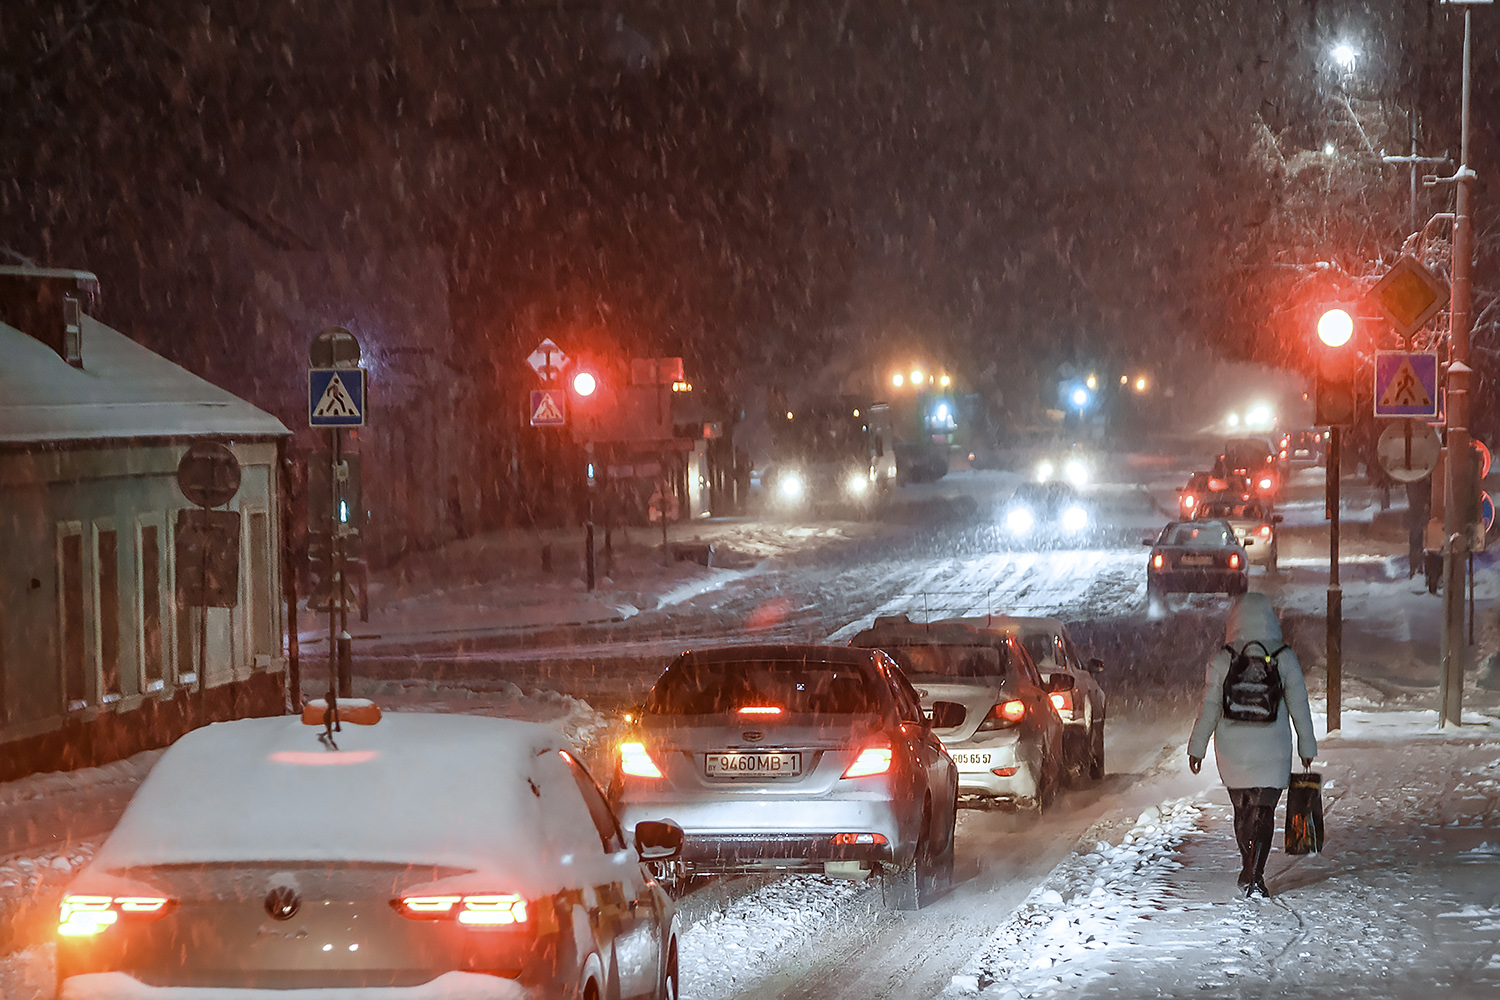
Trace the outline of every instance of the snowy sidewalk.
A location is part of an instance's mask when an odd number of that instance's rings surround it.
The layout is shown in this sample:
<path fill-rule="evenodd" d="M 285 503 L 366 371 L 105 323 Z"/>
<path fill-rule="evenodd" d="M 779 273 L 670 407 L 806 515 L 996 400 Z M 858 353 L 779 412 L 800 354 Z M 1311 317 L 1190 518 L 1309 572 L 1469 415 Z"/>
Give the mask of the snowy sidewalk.
<path fill-rule="evenodd" d="M 996 932 L 944 994 L 945 1000 L 961 998 L 1307 997 L 1325 1000 L 1406 997 L 1476 998 L 1500 995 L 1500 726 L 1492 722 L 1460 735 L 1437 734 L 1430 718 L 1371 720 L 1376 739 L 1326 739 L 1316 767 L 1323 775 L 1327 838 L 1324 854 L 1297 858 L 1282 853 L 1280 833 L 1266 872 L 1271 900 L 1245 900 L 1235 892 L 1239 858 L 1232 838 L 1232 809 L 1208 761 L 1196 791 L 1146 811 L 1128 831 L 1079 849 Z"/>

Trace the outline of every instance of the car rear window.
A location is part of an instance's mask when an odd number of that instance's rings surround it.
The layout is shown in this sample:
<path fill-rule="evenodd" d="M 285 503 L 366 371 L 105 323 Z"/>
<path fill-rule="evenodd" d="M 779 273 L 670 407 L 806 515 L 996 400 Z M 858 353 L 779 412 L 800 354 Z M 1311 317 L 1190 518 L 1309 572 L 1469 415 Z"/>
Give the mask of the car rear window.
<path fill-rule="evenodd" d="M 1011 679 L 1014 669 L 1004 651 L 994 646 L 974 645 L 945 645 L 881 645 L 882 649 L 895 659 L 908 676 L 991 679 L 1003 682 Z"/>
<path fill-rule="evenodd" d="M 1217 547 L 1229 544 L 1228 532 L 1222 524 L 1176 524 L 1163 531 L 1164 537 L 1159 544 L 1171 546 L 1207 547 Z"/>
<path fill-rule="evenodd" d="M 643 708 L 646 714 L 681 716 L 724 714 L 748 707 L 778 708 L 789 714 L 868 714 L 881 710 L 873 686 L 874 682 L 867 669 L 859 665 L 801 661 L 745 660 L 741 661 L 702 662 L 680 661 L 670 666 L 654 686 Z"/>
<path fill-rule="evenodd" d="M 1050 632 L 1042 633 L 1026 633 L 1020 639 L 1035 663 L 1050 662 L 1053 658 L 1055 640 Z"/>
<path fill-rule="evenodd" d="M 1263 508 L 1257 503 L 1208 503 L 1201 508 L 1202 517 L 1219 518 L 1246 518 L 1263 519 L 1265 515 Z"/>

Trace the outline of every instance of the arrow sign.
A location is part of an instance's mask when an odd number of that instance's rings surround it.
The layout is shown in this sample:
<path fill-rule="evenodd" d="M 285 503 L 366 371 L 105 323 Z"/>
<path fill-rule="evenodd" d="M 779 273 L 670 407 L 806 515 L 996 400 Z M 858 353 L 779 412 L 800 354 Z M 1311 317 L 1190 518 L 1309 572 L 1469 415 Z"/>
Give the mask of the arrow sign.
<path fill-rule="evenodd" d="M 1438 412 L 1437 372 L 1438 361 L 1436 352 L 1415 352 L 1377 351 L 1374 369 L 1374 415 L 1378 417 L 1408 417 L 1435 418 Z"/>
<path fill-rule="evenodd" d="M 565 353 L 550 339 L 544 339 L 532 353 L 527 357 L 526 362 L 539 376 L 550 382 L 566 366 L 568 359 Z"/>

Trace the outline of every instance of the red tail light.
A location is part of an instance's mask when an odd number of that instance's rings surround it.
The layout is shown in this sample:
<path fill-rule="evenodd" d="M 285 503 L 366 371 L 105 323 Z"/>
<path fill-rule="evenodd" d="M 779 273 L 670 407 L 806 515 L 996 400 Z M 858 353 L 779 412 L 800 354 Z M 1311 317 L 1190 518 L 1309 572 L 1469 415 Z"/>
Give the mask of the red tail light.
<path fill-rule="evenodd" d="M 1190 493 L 1188 494 L 1184 494 L 1182 500 L 1184 508 L 1190 510 L 1196 505 L 1196 497 Z"/>
<path fill-rule="evenodd" d="M 1241 560 L 1238 553 L 1231 553 L 1228 559 L 1229 568 L 1234 569 L 1239 569 Z"/>
<path fill-rule="evenodd" d="M 165 897 L 155 896 L 131 896 L 121 897 L 69 894 L 61 902 L 57 933 L 62 936 L 90 936 L 100 933 L 120 921 L 152 921 L 162 918 L 171 908 L 172 901 Z"/>
<path fill-rule="evenodd" d="M 869 747 L 862 750 L 854 762 L 850 764 L 841 777 L 845 778 L 853 778 L 871 776 L 886 773 L 892 768 L 892 751 L 889 746 Z"/>
<path fill-rule="evenodd" d="M 1067 692 L 1054 692 L 1050 694 L 1050 699 L 1051 703 L 1060 716 L 1067 714 L 1072 715 L 1074 710 L 1073 697 L 1073 692 L 1069 691 Z"/>
<path fill-rule="evenodd" d="M 1263 525 L 1259 528 L 1259 532 L 1260 537 L 1268 539 L 1271 537 L 1272 531 L 1270 525 Z"/>
<path fill-rule="evenodd" d="M 1273 485 L 1273 479 L 1269 477 L 1264 477 L 1259 482 L 1260 489 L 1271 489 Z"/>
<path fill-rule="evenodd" d="M 1155 569 L 1162 569 L 1164 566 L 1164 556 L 1161 554 L 1154 554 L 1152 557 L 1152 564 Z"/>
<path fill-rule="evenodd" d="M 662 778 L 663 774 L 641 742 L 622 742 L 619 747 L 621 772 L 628 776 L 657 779 Z"/>
<path fill-rule="evenodd" d="M 884 835 L 877 833 L 850 833 L 840 833 L 833 836 L 831 840 L 832 844 L 838 846 L 873 845 L 885 845 L 888 841 Z"/>
<path fill-rule="evenodd" d="M 1024 719 L 1026 715 L 1026 706 L 1024 702 L 1019 700 L 1010 700 L 993 707 L 978 727 L 976 731 L 992 731 L 1002 729 L 1011 728 Z"/>
<path fill-rule="evenodd" d="M 775 706 L 745 706 L 737 709 L 737 714 L 745 716 L 755 716 L 759 717 L 770 716 L 778 716 L 783 713 L 783 709 Z"/>
<path fill-rule="evenodd" d="M 393 900 L 392 904 L 402 916 L 415 920 L 452 920 L 471 927 L 495 927 L 527 923 L 529 917 L 526 901 L 519 894 L 501 893 L 457 895 L 412 895 Z"/>

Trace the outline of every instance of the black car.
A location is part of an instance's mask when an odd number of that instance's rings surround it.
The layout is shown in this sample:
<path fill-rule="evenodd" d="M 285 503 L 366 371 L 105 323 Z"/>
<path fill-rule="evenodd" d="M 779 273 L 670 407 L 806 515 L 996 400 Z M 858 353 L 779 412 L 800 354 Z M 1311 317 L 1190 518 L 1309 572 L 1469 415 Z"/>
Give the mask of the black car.
<path fill-rule="evenodd" d="M 1155 540 L 1147 539 L 1142 543 L 1151 547 L 1147 570 L 1147 597 L 1154 600 L 1167 593 L 1223 593 L 1238 595 L 1248 591 L 1248 554 L 1228 522 L 1221 520 L 1207 520 L 1192 522 L 1170 522 Z"/>

